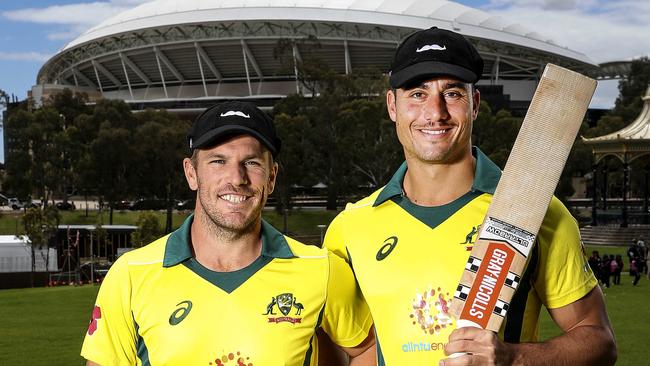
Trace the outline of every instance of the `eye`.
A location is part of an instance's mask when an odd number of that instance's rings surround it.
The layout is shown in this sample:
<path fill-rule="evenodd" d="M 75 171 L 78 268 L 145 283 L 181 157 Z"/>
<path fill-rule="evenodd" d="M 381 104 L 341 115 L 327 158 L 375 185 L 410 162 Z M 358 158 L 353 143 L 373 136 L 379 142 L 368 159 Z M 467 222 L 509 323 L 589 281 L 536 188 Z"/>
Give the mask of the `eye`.
<path fill-rule="evenodd" d="M 425 97 L 425 93 L 424 93 L 420 91 L 415 91 L 411 93 L 410 92 L 410 97 L 416 99 L 421 99 Z"/>
<path fill-rule="evenodd" d="M 261 166 L 260 162 L 259 162 L 255 160 L 249 160 L 245 162 L 245 165 L 252 166 Z"/>
<path fill-rule="evenodd" d="M 445 99 L 450 100 L 456 100 L 464 98 L 465 94 L 457 90 L 448 90 L 443 93 Z"/>
<path fill-rule="evenodd" d="M 209 161 L 209 164 L 225 164 L 225 160 L 223 159 L 214 159 Z"/>

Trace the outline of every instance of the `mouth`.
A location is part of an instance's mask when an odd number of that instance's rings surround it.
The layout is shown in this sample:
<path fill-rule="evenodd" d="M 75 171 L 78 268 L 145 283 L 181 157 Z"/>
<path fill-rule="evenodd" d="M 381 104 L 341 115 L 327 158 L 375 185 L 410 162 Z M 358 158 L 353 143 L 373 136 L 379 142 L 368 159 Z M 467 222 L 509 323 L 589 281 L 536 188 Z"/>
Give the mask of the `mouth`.
<path fill-rule="evenodd" d="M 250 197 L 243 195 L 230 193 L 228 194 L 219 195 L 219 198 L 233 204 L 239 204 L 247 200 Z"/>
<path fill-rule="evenodd" d="M 441 137 L 449 133 L 452 129 L 452 127 L 447 127 L 445 128 L 434 128 L 436 129 L 430 128 L 422 128 L 418 129 L 419 132 L 425 135 L 433 137 Z"/>

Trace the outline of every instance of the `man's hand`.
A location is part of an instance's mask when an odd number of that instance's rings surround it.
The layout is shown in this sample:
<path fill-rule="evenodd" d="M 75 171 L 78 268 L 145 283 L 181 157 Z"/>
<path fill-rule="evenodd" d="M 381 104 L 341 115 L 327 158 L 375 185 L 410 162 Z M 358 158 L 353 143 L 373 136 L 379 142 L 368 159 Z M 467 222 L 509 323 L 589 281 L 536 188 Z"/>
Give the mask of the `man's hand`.
<path fill-rule="evenodd" d="M 440 362 L 440 366 L 471 365 L 510 365 L 513 361 L 510 345 L 500 341 L 495 333 L 491 331 L 478 328 L 468 327 L 455 329 L 449 337 L 449 341 L 445 347 L 445 354 L 448 356 L 458 352 L 464 355 L 450 358 Z"/>
<path fill-rule="evenodd" d="M 564 334 L 544 342 L 515 344 L 501 342 L 493 332 L 475 328 L 460 328 L 452 331 L 444 354 L 449 355 L 458 352 L 472 353 L 455 358 L 447 358 L 439 363 L 445 366 L 470 365 L 474 366 L 483 365 L 613 365 L 617 357 L 614 335 L 606 312 L 602 293 L 599 287 L 595 287 L 592 291 L 578 301 L 556 309 L 549 309 L 549 313 L 557 325 L 563 330 Z"/>

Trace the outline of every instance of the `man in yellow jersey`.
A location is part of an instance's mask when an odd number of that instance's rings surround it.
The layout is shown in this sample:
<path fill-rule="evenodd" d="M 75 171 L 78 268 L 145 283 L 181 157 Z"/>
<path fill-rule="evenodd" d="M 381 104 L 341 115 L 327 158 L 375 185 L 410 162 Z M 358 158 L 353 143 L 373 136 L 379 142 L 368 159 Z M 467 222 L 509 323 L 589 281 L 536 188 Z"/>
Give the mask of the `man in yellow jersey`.
<path fill-rule="evenodd" d="M 519 289 L 509 307 L 507 318 L 499 334 L 475 328 L 458 328 L 448 311 L 461 275 L 501 174 L 499 168 L 471 143 L 472 124 L 478 113 L 480 95 L 474 84 L 481 78 L 483 61 L 475 48 L 461 35 L 441 29 L 432 28 L 414 33 L 399 45 L 391 67 L 390 82 L 392 89 L 387 92 L 386 99 L 389 116 L 395 123 L 398 139 L 402 145 L 406 161 L 397 171 L 387 185 L 358 202 L 349 205 L 337 216 L 328 229 L 324 244 L 349 263 L 372 312 L 375 325 L 379 365 L 504 365 L 508 364 L 571 365 L 612 364 L 616 357 L 616 347 L 600 290 L 583 253 L 577 225 L 565 207 L 554 197 L 539 233 L 538 244 L 525 275 L 510 280 L 519 284 Z M 538 316 L 543 304 L 564 333 L 559 337 L 537 344 Z M 449 358 L 451 354 L 465 352 L 464 356 Z"/>
<path fill-rule="evenodd" d="M 252 104 L 240 102 L 226 102 L 208 109 L 196 119 L 188 137 L 192 156 L 182 161 L 189 188 L 197 191 L 195 211 L 178 230 L 142 248 L 125 254 L 116 261 L 101 286 L 81 353 L 90 365 L 257 365 L 316 365 L 319 356 L 315 332 L 321 329 L 350 356 L 351 364 L 370 365 L 375 363 L 371 315 L 359 292 L 350 269 L 342 259 L 321 248 L 304 245 L 284 236 L 261 218 L 261 213 L 269 194 L 273 191 L 278 168 L 273 159 L 281 150 L 272 119 Z"/>

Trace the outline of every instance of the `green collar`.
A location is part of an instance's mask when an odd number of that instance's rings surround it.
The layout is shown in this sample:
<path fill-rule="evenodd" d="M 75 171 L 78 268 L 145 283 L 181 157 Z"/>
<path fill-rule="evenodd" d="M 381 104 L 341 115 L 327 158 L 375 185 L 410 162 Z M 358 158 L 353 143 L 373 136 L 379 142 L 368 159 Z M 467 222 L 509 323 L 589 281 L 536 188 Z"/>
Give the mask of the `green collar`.
<path fill-rule="evenodd" d="M 194 216 L 192 213 L 184 222 L 181 227 L 171 233 L 167 241 L 163 263 L 163 267 L 171 267 L 181 263 L 193 257 L 191 246 L 191 239 L 190 230 Z M 261 256 L 272 258 L 293 258 L 294 256 L 284 236 L 267 222 L 262 219 L 262 226 L 261 230 L 262 244 Z"/>
<path fill-rule="evenodd" d="M 481 192 L 493 194 L 495 190 L 501 175 L 501 169 L 495 164 L 478 148 L 474 146 L 472 148 L 472 154 L 476 159 L 476 169 L 473 183 L 471 189 L 472 192 L 480 191 Z M 403 195 L 403 191 L 402 187 L 404 178 L 407 170 L 407 165 L 405 161 L 398 169 L 390 180 L 378 195 L 372 207 L 375 207 L 394 197 Z"/>

